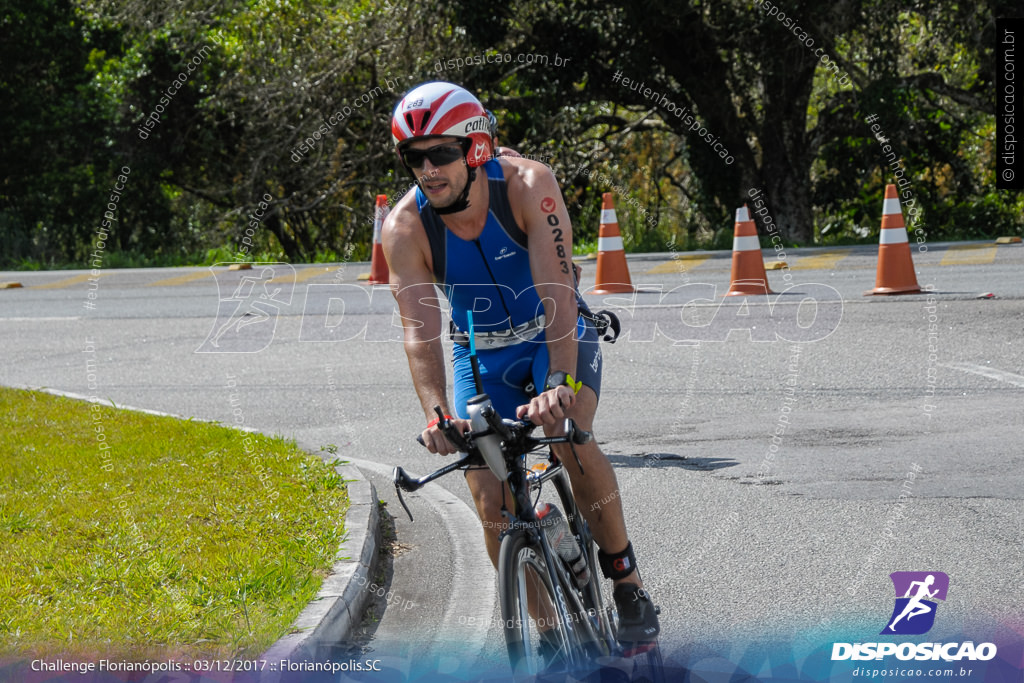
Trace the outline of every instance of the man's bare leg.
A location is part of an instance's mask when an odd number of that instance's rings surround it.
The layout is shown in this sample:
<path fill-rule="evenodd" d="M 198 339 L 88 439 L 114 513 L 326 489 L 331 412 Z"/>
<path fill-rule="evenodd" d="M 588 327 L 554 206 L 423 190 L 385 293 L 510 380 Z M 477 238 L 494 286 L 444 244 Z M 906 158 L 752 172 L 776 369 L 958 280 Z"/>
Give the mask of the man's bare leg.
<path fill-rule="evenodd" d="M 555 445 L 555 451 L 569 476 L 578 507 L 589 525 L 597 545 L 608 554 L 623 550 L 629 542 L 624 520 L 624 515 L 616 477 L 613 468 L 595 440 L 583 445 L 574 445 L 583 468 L 582 474 L 568 444 Z M 597 407 L 597 397 L 591 388 L 584 386 L 577 395 L 575 404 L 566 412 L 582 430 L 592 431 L 594 415 Z M 632 583 L 640 587 L 644 585 L 635 571 L 626 577 L 616 580 L 615 583 Z"/>

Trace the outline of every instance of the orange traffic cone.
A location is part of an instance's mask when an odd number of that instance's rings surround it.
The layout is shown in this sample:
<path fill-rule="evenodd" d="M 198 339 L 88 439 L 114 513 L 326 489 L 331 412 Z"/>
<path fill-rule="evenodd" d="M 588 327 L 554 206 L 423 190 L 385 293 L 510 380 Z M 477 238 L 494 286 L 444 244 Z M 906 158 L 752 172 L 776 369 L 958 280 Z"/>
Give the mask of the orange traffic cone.
<path fill-rule="evenodd" d="M 904 221 L 895 184 L 887 184 L 881 225 L 878 262 L 875 288 L 864 293 L 864 296 L 920 293 L 910 250 Z"/>
<path fill-rule="evenodd" d="M 725 296 L 766 295 L 775 293 L 769 288 L 755 223 L 750 217 L 748 207 L 745 205 L 736 211 L 730 288 Z"/>
<path fill-rule="evenodd" d="M 636 291 L 632 286 L 614 206 L 612 193 L 608 192 L 602 194 L 602 208 L 599 233 L 595 288 L 592 292 L 596 294 L 629 293 Z"/>
<path fill-rule="evenodd" d="M 383 251 L 381 236 L 383 223 L 389 211 L 386 195 L 377 195 L 376 200 L 374 220 L 373 247 L 371 265 L 371 272 L 367 282 L 372 285 L 381 284 L 389 284 L 389 269 Z"/>

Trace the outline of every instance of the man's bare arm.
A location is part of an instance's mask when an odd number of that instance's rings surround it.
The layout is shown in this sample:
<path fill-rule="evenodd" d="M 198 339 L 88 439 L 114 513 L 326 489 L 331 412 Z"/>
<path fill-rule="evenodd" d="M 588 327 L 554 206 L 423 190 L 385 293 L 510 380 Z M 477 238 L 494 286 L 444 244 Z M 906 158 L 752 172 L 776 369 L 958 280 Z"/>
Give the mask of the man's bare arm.
<path fill-rule="evenodd" d="M 528 188 L 523 205 L 523 217 L 529 241 L 529 253 L 531 269 L 537 292 L 544 304 L 547 326 L 547 343 L 552 371 L 564 371 L 571 374 L 575 371 L 577 350 L 576 327 L 578 312 L 572 269 L 572 227 L 561 193 L 554 176 L 548 168 L 537 164 L 538 168 L 532 169 L 527 177 Z"/>
<path fill-rule="evenodd" d="M 522 161 L 523 167 L 513 195 L 518 206 L 524 230 L 528 234 L 531 271 L 537 292 L 543 303 L 546 317 L 546 334 L 550 371 L 564 371 L 571 375 L 575 373 L 578 347 L 576 333 L 578 312 L 572 267 L 572 228 L 561 193 L 553 173 L 545 166 L 532 162 Z M 574 401 L 575 395 L 567 386 L 555 394 L 542 399 L 543 405 L 536 406 L 545 414 L 548 408 L 555 405 L 569 407 Z M 550 420 L 546 414 L 540 417 L 546 424 L 562 418 L 561 409 L 552 409 Z"/>
<path fill-rule="evenodd" d="M 426 261 L 426 237 L 415 221 L 419 221 L 418 216 L 400 205 L 388 218 L 382 230 L 382 246 L 389 265 L 392 290 L 398 306 L 404 329 L 404 346 L 415 388 L 428 423 L 435 418 L 434 406 L 440 406 L 445 415 L 454 416 L 447 401 L 447 377 L 441 337 L 441 325 L 440 304 L 432 273 Z M 455 452 L 453 448 L 435 426 L 423 431 L 424 443 L 430 451 L 445 454 Z"/>

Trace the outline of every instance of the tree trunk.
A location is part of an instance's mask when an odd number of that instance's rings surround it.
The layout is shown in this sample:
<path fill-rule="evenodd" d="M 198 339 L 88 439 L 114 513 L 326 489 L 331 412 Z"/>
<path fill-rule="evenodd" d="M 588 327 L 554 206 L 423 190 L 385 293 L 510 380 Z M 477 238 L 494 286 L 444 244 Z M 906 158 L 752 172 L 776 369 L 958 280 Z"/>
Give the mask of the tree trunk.
<path fill-rule="evenodd" d="M 301 249 L 294 239 L 289 234 L 280 218 L 280 214 L 276 212 L 264 219 L 264 224 L 278 240 L 289 262 L 294 263 L 302 262 L 302 256 Z"/>
<path fill-rule="evenodd" d="M 764 56 L 773 60 L 765 66 L 763 78 L 764 97 L 762 122 L 757 137 L 761 150 L 761 179 L 767 195 L 766 202 L 777 226 L 785 239 L 803 246 L 814 244 L 814 233 L 810 186 L 810 169 L 813 157 L 809 150 L 809 133 L 807 127 L 807 110 L 813 86 L 815 63 L 805 48 L 794 41 L 785 48 L 771 50 Z"/>
<path fill-rule="evenodd" d="M 804 246 L 812 245 L 814 235 L 810 193 L 807 180 L 809 174 L 804 170 L 796 169 L 791 164 L 779 163 L 785 160 L 773 158 L 767 158 L 762 166 L 764 199 L 770 215 L 784 238 L 791 242 Z M 757 223 L 759 234 L 767 235 L 764 221 L 759 219 Z"/>

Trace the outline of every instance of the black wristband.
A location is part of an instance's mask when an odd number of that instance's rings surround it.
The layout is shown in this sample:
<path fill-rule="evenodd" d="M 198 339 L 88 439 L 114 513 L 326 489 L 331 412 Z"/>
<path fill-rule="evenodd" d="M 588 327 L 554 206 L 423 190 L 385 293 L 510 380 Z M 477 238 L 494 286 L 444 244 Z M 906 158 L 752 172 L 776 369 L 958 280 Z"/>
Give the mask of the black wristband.
<path fill-rule="evenodd" d="M 602 573 L 605 577 L 614 581 L 626 578 L 636 570 L 636 561 L 631 542 L 630 542 L 622 552 L 610 554 L 606 553 L 602 550 L 598 549 L 598 557 L 599 563 Z"/>

